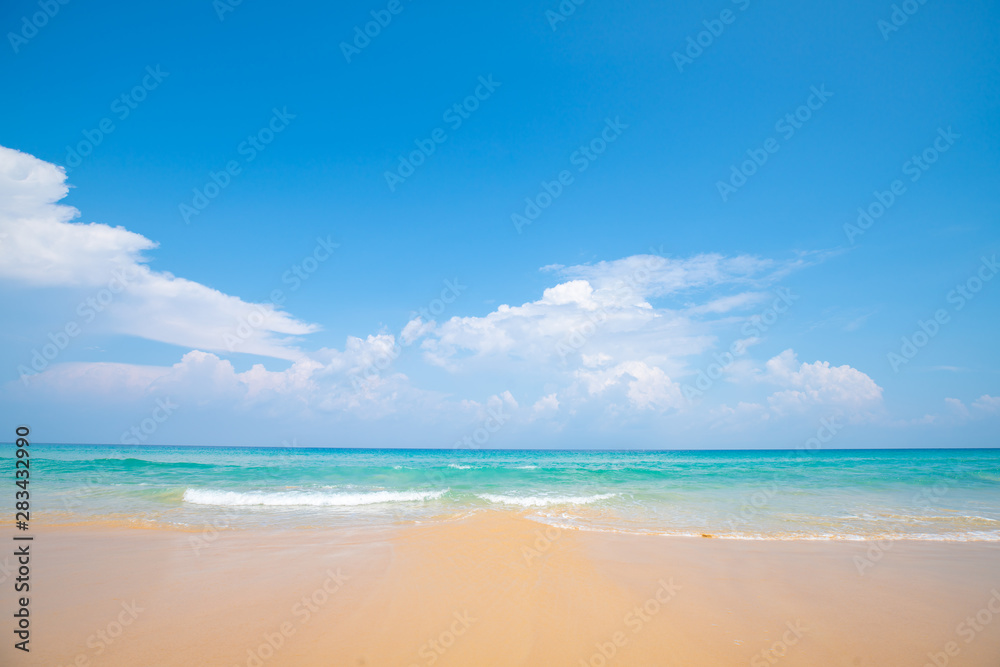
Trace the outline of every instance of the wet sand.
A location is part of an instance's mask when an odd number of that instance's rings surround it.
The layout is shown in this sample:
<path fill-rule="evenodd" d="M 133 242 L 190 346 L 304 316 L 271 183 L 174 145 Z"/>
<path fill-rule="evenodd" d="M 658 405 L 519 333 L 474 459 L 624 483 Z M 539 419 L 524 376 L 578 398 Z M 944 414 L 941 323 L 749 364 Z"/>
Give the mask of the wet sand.
<path fill-rule="evenodd" d="M 13 650 L 13 594 L 3 595 L 6 640 L 0 650 L 2 665 L 215 665 L 251 667 L 301 665 L 430 667 L 484 665 L 651 666 L 784 665 L 849 666 L 996 665 L 1000 652 L 1000 545 L 989 543 L 896 542 L 752 541 L 625 535 L 554 529 L 508 512 L 483 512 L 467 518 L 379 530 L 222 531 L 215 534 L 102 526 L 47 528 L 32 542 L 31 654 Z M 11 592 L 11 574 L 2 586 Z"/>

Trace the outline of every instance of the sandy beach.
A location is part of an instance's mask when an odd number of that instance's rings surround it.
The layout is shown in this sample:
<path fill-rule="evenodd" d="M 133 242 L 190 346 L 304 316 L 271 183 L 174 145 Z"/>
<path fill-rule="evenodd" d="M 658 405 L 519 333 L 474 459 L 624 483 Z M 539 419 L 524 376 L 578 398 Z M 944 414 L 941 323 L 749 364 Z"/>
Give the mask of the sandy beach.
<path fill-rule="evenodd" d="M 5 102 L 0 116 L 0 499 L 0 667 L 1000 667 L 1000 2 L 587 2 L 583 0 L 512 2 L 322 2 L 5 0 Z"/>
<path fill-rule="evenodd" d="M 759 541 L 627 535 L 559 529 L 534 522 L 514 512 L 489 511 L 458 519 L 375 530 L 201 531 L 123 528 L 99 524 L 41 530 L 32 545 L 32 651 L 27 655 L 3 643 L 2 663 L 18 665 L 316 665 L 428 667 L 435 665 L 659 665 L 814 665 L 818 666 L 995 665 L 1000 651 L 1000 548 L 996 544 L 895 541 L 880 544 L 845 541 Z M 5 595 L 3 614 L 10 619 L 14 602 Z"/>

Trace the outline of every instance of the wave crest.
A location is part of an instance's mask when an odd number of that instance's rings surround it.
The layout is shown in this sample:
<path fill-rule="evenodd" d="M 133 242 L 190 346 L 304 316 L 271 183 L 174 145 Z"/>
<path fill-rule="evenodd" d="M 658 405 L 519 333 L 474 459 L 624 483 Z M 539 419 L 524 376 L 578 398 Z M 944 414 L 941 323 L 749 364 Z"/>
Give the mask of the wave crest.
<path fill-rule="evenodd" d="M 614 497 L 618 494 L 611 493 L 609 494 L 599 494 L 588 496 L 521 496 L 486 494 L 476 494 L 479 498 L 494 503 L 527 507 L 539 507 L 551 505 L 574 505 L 587 504 Z"/>
<path fill-rule="evenodd" d="M 437 499 L 447 493 L 448 489 L 436 491 L 406 491 L 338 492 L 298 491 L 270 492 L 244 492 L 207 489 L 188 489 L 184 492 L 183 501 L 194 504 L 230 506 L 357 506 L 373 504 L 401 502 L 420 502 Z"/>

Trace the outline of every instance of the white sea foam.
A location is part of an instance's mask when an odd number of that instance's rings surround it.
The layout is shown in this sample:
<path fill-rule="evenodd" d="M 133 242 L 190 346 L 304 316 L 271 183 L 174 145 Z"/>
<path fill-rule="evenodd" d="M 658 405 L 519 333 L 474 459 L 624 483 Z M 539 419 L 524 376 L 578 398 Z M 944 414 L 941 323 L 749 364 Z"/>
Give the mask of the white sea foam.
<path fill-rule="evenodd" d="M 327 492 L 304 491 L 264 492 L 242 492 L 207 489 L 189 489 L 184 492 L 183 501 L 195 504 L 229 506 L 356 506 L 382 503 L 405 502 L 418 502 L 436 499 L 444 495 L 448 490 L 432 491 L 419 491 Z"/>
<path fill-rule="evenodd" d="M 486 494 L 476 494 L 479 498 L 494 503 L 527 507 L 534 507 L 569 504 L 575 505 L 586 504 L 614 497 L 618 494 L 599 494 L 588 496 L 521 496 Z"/>
<path fill-rule="evenodd" d="M 643 529 L 639 528 L 630 530 L 604 525 L 594 525 L 579 521 L 557 522 L 548 518 L 540 522 L 562 529 L 571 529 L 587 532 L 608 533 L 643 536 L 711 538 L 727 540 L 750 541 L 809 541 L 854 542 L 900 541 L 907 542 L 917 541 L 926 542 L 1000 542 L 1000 531 L 980 531 L 944 534 L 938 533 L 903 533 L 863 534 L 820 532 L 764 533 L 699 531 L 681 529 L 665 530 L 655 528 Z"/>

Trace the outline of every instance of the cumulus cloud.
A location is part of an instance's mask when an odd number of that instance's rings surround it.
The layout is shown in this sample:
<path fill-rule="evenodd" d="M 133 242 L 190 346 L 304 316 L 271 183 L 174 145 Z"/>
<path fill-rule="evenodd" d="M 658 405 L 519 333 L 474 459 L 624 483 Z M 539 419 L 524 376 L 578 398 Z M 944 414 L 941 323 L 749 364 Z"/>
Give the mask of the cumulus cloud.
<path fill-rule="evenodd" d="M 945 403 L 954 414 L 960 418 L 966 418 L 970 415 L 970 411 L 961 400 L 953 398 L 944 398 Z"/>
<path fill-rule="evenodd" d="M 612 367 L 595 370 L 577 370 L 576 378 L 590 396 L 600 395 L 615 387 L 623 387 L 630 406 L 640 410 L 651 410 L 664 411 L 671 408 L 680 408 L 684 403 L 679 385 L 671 380 L 662 369 L 637 361 L 631 361 L 618 364 Z"/>
<path fill-rule="evenodd" d="M 71 362 L 52 365 L 46 370 L 31 377 L 30 383 L 22 384 L 20 380 L 9 383 L 8 389 L 15 389 L 19 392 L 36 393 L 39 397 L 50 396 L 97 398 L 102 400 L 129 401 L 141 396 L 145 396 L 155 381 L 168 373 L 170 369 L 166 367 L 107 362 Z"/>
<path fill-rule="evenodd" d="M 28 287 L 59 287 L 80 289 L 84 297 L 77 312 L 66 314 L 100 331 L 130 335 L 186 347 L 218 351 L 242 352 L 293 360 L 301 355 L 295 345 L 296 337 L 319 330 L 317 326 L 299 321 L 271 304 L 255 304 L 165 272 L 151 270 L 145 253 L 158 245 L 143 236 L 122 228 L 95 223 L 70 222 L 80 215 L 75 208 L 57 203 L 69 193 L 64 169 L 27 154 L 0 146 L 0 280 Z"/>
<path fill-rule="evenodd" d="M 16 150 L 0 147 L 0 232 L 4 234 L 0 248 L 0 277 L 35 286 L 57 286 L 68 285 L 97 286 L 111 278 L 113 270 L 120 270 L 135 263 L 143 251 L 154 248 L 156 244 L 142 236 L 118 227 L 94 224 L 68 224 L 80 214 L 75 208 L 55 203 L 69 194 L 63 169 Z"/>
<path fill-rule="evenodd" d="M 681 357 L 703 351 L 711 341 L 708 333 L 692 325 L 687 315 L 674 310 L 653 308 L 646 298 L 650 293 L 663 291 L 661 286 L 651 292 L 650 283 L 655 280 L 654 274 L 667 260 L 653 256 L 638 256 L 596 267 L 560 267 L 557 271 L 564 274 L 587 273 L 589 278 L 575 278 L 545 289 L 540 299 L 517 306 L 503 305 L 485 316 L 454 317 L 442 323 L 433 323 L 421 329 L 422 347 L 429 362 L 454 370 L 470 361 L 488 358 L 528 362 L 532 364 L 580 365 L 582 355 L 600 355 L 620 361 L 668 362 L 668 357 L 676 364 Z"/>
<path fill-rule="evenodd" d="M 1000 397 L 996 397 L 986 394 L 984 394 L 973 402 L 973 407 L 988 413 L 993 413 L 1000 412 Z"/>
<path fill-rule="evenodd" d="M 532 409 L 537 414 L 558 411 L 560 404 L 556 393 L 551 393 L 537 400 L 534 404 Z"/>
<path fill-rule="evenodd" d="M 774 293 L 762 289 L 806 262 L 802 259 L 781 262 L 749 256 L 728 257 L 712 253 L 677 259 L 648 254 L 585 265 L 544 267 L 564 280 L 544 290 L 539 299 L 518 305 L 501 305 L 487 315 L 454 317 L 440 323 L 414 320 L 403 330 L 407 342 L 419 342 L 426 360 L 455 373 L 472 370 L 539 378 L 562 385 L 558 401 L 571 409 L 598 398 L 638 411 L 676 411 L 687 407 L 676 379 L 692 374 L 692 363 L 717 345 L 719 328 L 741 321 L 732 315 L 775 299 Z M 849 403 L 832 381 L 822 384 L 820 361 L 784 378 L 794 390 L 774 398 L 773 403 Z"/>
<path fill-rule="evenodd" d="M 981 419 L 990 419 L 994 415 L 1000 414 L 1000 397 L 995 397 L 988 394 L 983 394 L 968 405 L 961 399 L 948 397 L 943 400 L 946 409 L 939 413 L 932 413 L 926 414 L 919 418 L 908 420 L 900 420 L 896 423 L 901 426 L 914 425 L 926 425 L 953 426 Z"/>
<path fill-rule="evenodd" d="M 718 428 L 735 425 L 739 426 L 755 422 L 759 423 L 766 422 L 772 418 L 773 411 L 768 407 L 758 403 L 752 402 L 739 401 L 734 408 L 725 403 L 710 411 L 711 422 L 711 428 Z"/>
<path fill-rule="evenodd" d="M 636 361 L 660 367 L 672 375 L 683 371 L 684 359 L 707 350 L 715 338 L 711 325 L 725 314 L 748 309 L 774 296 L 758 289 L 772 284 L 776 279 L 805 264 L 805 260 L 779 261 L 748 256 L 727 257 L 719 254 L 703 254 L 688 258 L 668 258 L 650 253 L 593 264 L 543 267 L 565 280 L 544 290 L 539 299 L 514 306 L 505 304 L 483 316 L 454 317 L 441 323 L 415 320 L 404 331 L 409 340 L 423 339 L 421 345 L 429 362 L 454 370 L 485 359 L 561 366 L 571 374 L 573 366 L 585 365 L 585 359 L 599 356 L 619 363 Z M 654 305 L 655 300 L 671 297 L 675 303 Z"/>
<path fill-rule="evenodd" d="M 800 410 L 813 405 L 836 406 L 858 413 L 873 410 L 881 405 L 882 389 L 866 374 L 848 365 L 832 366 L 829 362 L 799 363 L 794 350 L 788 349 L 766 362 L 764 380 L 786 388 L 768 397 L 768 403 L 778 414 Z"/>
<path fill-rule="evenodd" d="M 521 305 L 502 305 L 489 312 L 437 321 L 416 316 L 399 331 L 347 337 L 342 349 L 300 350 L 301 337 L 318 329 L 269 304 L 255 304 L 151 267 L 148 254 L 158 247 L 152 240 L 121 227 L 78 222 L 79 211 L 60 203 L 69 191 L 62 168 L 0 146 L 0 280 L 29 289 L 46 287 L 74 290 L 101 303 L 90 325 L 97 332 L 138 336 L 187 348 L 177 363 L 166 367 L 94 362 L 54 364 L 31 380 L 28 391 L 132 401 L 142 397 L 169 396 L 182 403 L 288 415 L 346 414 L 368 420 L 406 413 L 413 420 L 451 419 L 471 423 L 501 412 L 516 421 L 557 423 L 577 416 L 622 414 L 668 420 L 698 409 L 683 397 L 678 378 L 690 377 L 711 352 L 720 349 L 719 333 L 771 298 L 776 281 L 809 263 L 805 257 L 783 261 L 744 255 L 702 254 L 680 259 L 647 253 L 589 264 L 544 267 L 554 283 Z M 733 408 L 707 406 L 703 417 L 761 421 L 815 406 L 836 406 L 859 414 L 878 408 L 883 390 L 859 369 L 822 362 L 800 363 L 790 349 L 763 365 L 746 357 L 731 366 L 727 383 L 748 394 Z M 451 372 L 454 392 L 424 390 L 394 366 L 406 349 L 417 351 L 425 362 Z M 258 364 L 241 372 L 221 352 L 253 353 L 293 362 L 279 371 Z M 972 404 L 976 411 L 997 411 L 1000 400 L 985 395 Z M 468 397 L 470 376 L 483 384 L 479 401 Z M 514 381 L 525 408 L 504 388 Z M 779 386 L 769 397 L 762 392 L 760 380 Z M 766 330 L 764 326 L 745 342 L 756 343 Z"/>
<path fill-rule="evenodd" d="M 326 350 L 326 363 L 303 356 L 283 370 L 269 370 L 259 363 L 239 373 L 230 361 L 210 352 L 195 350 L 188 352 L 173 366 L 148 366 L 114 363 L 56 363 L 18 388 L 20 394 L 43 396 L 55 394 L 105 402 L 128 403 L 151 397 L 167 396 L 187 406 L 191 405 L 252 410 L 264 409 L 287 416 L 323 413 L 347 414 L 364 419 L 374 419 L 400 413 L 433 415 L 454 407 L 443 394 L 422 390 L 413 386 L 404 374 L 391 372 L 367 376 L 361 372 L 372 358 L 372 347 L 383 343 L 377 339 L 370 341 L 355 340 L 342 351 Z M 508 392 L 502 399 L 508 407 L 513 399 Z"/>
<path fill-rule="evenodd" d="M 758 287 L 768 285 L 795 269 L 805 265 L 804 259 L 783 262 L 746 255 L 728 257 L 717 253 L 705 253 L 686 258 L 670 258 L 657 254 L 636 255 L 616 260 L 564 267 L 545 267 L 565 277 L 585 280 L 599 291 L 631 291 L 643 297 L 660 297 L 682 293 L 689 290 L 735 284 Z"/>

